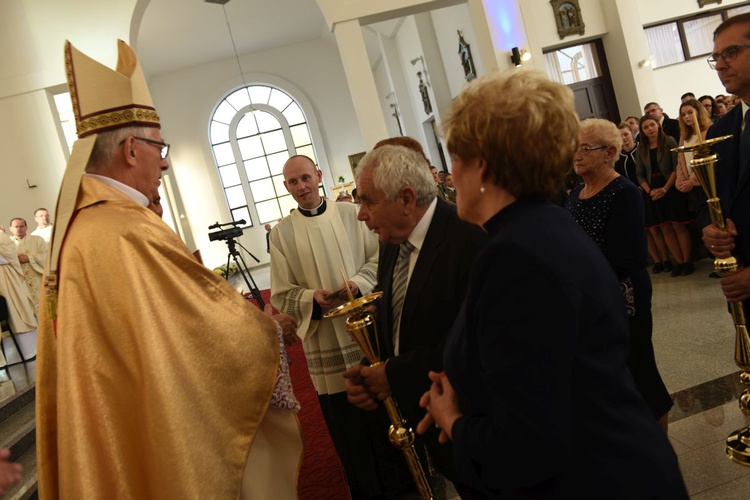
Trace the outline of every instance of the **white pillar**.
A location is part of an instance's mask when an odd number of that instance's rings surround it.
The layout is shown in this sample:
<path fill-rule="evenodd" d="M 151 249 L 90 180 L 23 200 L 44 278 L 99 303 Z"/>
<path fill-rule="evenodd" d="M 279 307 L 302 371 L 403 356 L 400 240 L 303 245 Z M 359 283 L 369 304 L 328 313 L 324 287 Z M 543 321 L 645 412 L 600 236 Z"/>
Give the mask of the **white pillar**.
<path fill-rule="evenodd" d="M 450 106 L 452 98 L 436 34 L 430 13 L 428 12 L 418 14 L 414 16 L 418 34 L 423 52 L 425 66 L 429 75 L 430 87 L 429 91 L 431 95 L 433 107 L 433 114 L 438 125 L 441 121 L 440 116 Z"/>
<path fill-rule="evenodd" d="M 530 41 L 526 30 L 519 0 L 466 0 L 468 5 L 478 44 L 477 51 L 481 58 L 487 72 L 497 68 L 504 70 L 514 68 L 510 60 L 510 52 L 513 47 L 528 50 L 532 53 L 532 59 L 523 63 L 524 68 L 538 68 L 544 72 L 543 61 L 541 51 L 535 52 L 530 45 Z"/>
<path fill-rule="evenodd" d="M 397 100 L 401 117 L 401 122 L 404 135 L 418 138 L 420 133 L 419 128 L 414 116 L 413 108 L 405 76 L 401 64 L 401 57 L 395 42 L 392 39 L 381 34 L 379 38 L 380 47 L 384 65 Z"/>
<path fill-rule="evenodd" d="M 366 148 L 370 149 L 381 139 L 388 137 L 388 133 L 385 118 L 380 107 L 379 98 L 361 29 L 358 20 L 351 20 L 335 24 L 334 31 L 359 125 Z"/>
<path fill-rule="evenodd" d="M 623 118 L 630 115 L 640 116 L 643 111 L 643 105 L 650 101 L 656 100 L 659 93 L 651 66 L 640 67 L 639 61 L 650 59 L 650 52 L 643 31 L 643 24 L 637 3 L 629 0 L 602 0 L 602 8 L 606 17 L 609 31 L 603 40 L 619 110 Z"/>

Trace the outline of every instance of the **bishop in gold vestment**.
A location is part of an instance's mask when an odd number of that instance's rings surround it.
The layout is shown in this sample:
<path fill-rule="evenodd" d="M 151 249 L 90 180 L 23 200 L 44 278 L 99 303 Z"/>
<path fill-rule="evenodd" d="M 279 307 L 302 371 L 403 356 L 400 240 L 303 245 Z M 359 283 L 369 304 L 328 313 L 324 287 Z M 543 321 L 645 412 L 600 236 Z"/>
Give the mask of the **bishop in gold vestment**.
<path fill-rule="evenodd" d="M 117 73 L 66 45 L 67 67 L 79 137 L 70 156 L 57 207 L 46 280 L 47 304 L 41 310 L 36 400 L 39 491 L 41 499 L 247 499 L 294 498 L 302 445 L 286 364 L 280 356 L 280 333 L 277 323 L 244 300 L 227 282 L 198 263 L 180 239 L 147 205 L 154 199 L 168 152 L 135 53 L 121 41 Z M 84 166 L 92 175 L 81 176 Z"/>

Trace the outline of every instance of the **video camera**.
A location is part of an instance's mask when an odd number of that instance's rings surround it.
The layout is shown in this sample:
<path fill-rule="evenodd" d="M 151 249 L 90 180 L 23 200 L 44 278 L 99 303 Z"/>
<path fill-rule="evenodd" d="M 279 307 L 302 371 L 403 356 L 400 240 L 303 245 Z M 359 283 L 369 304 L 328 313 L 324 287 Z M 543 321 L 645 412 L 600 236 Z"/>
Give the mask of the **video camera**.
<path fill-rule="evenodd" d="M 208 227 L 209 230 L 217 229 L 226 226 L 232 226 L 230 228 L 208 233 L 209 241 L 228 240 L 231 238 L 236 238 L 242 236 L 243 232 L 243 228 L 239 226 L 247 224 L 243 218 L 239 220 L 221 224 L 217 222 Z"/>

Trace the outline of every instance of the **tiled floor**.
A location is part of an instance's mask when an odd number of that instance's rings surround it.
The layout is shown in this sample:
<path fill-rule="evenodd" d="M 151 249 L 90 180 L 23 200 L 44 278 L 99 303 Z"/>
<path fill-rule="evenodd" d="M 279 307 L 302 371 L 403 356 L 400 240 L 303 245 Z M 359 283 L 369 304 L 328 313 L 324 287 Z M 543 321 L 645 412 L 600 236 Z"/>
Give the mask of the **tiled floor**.
<path fill-rule="evenodd" d="M 750 497 L 750 467 L 739 465 L 728 459 L 725 452 L 725 439 L 734 430 L 747 426 L 750 422 L 739 409 L 737 398 L 742 389 L 737 378 L 738 369 L 734 362 L 734 327 L 721 293 L 718 280 L 707 278 L 713 266 L 709 259 L 696 262 L 697 271 L 691 276 L 673 278 L 664 274 L 652 275 L 653 289 L 654 342 L 657 360 L 663 378 L 676 403 L 670 414 L 669 437 L 678 456 L 684 479 L 691 498 L 700 499 L 744 500 Z"/>

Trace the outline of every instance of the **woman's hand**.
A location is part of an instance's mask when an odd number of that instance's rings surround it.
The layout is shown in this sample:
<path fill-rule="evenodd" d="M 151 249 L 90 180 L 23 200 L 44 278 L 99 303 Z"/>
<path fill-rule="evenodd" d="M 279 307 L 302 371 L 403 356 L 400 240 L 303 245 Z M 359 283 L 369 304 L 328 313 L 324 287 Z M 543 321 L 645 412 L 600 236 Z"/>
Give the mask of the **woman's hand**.
<path fill-rule="evenodd" d="M 420 400 L 420 406 L 427 409 L 427 414 L 417 426 L 417 433 L 424 434 L 433 424 L 442 430 L 439 438 L 439 442 L 444 443 L 452 438 L 452 427 L 456 420 L 463 415 L 460 409 L 457 397 L 445 373 L 439 373 L 430 371 L 429 375 L 432 385 L 429 391 L 424 394 Z"/>
<path fill-rule="evenodd" d="M 651 189 L 650 195 L 651 194 L 652 201 L 656 201 L 664 197 L 667 191 L 663 188 L 654 188 L 656 189 Z"/>
<path fill-rule="evenodd" d="M 675 186 L 679 191 L 684 192 L 688 192 L 692 190 L 694 186 L 693 186 L 692 182 L 688 179 L 681 179 L 676 182 Z"/>

